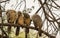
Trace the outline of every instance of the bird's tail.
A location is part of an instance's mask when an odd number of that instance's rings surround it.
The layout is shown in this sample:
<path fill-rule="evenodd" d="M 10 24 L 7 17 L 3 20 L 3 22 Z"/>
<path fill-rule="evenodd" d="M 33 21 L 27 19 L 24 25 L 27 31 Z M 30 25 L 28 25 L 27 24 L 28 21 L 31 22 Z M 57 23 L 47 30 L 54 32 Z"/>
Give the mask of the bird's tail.
<path fill-rule="evenodd" d="M 11 26 L 8 26 L 8 35 L 11 31 Z"/>
<path fill-rule="evenodd" d="M 28 33 L 29 33 L 29 28 L 26 28 L 25 32 Z"/>
<path fill-rule="evenodd" d="M 29 28 L 26 28 L 25 31 L 25 38 L 28 38 Z"/>
<path fill-rule="evenodd" d="M 42 32 L 41 29 L 38 29 L 39 36 L 42 36 Z"/>
<path fill-rule="evenodd" d="M 18 36 L 19 35 L 20 27 L 17 27 L 16 30 L 16 36 Z"/>

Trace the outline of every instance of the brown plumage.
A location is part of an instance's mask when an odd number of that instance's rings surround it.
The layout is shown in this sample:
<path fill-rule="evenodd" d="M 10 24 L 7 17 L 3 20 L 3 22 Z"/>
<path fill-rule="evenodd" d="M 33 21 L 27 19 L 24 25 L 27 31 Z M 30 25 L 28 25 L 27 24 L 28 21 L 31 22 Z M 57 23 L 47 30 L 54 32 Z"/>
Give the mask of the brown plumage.
<path fill-rule="evenodd" d="M 23 13 L 24 17 L 24 23 L 26 26 L 30 26 L 31 22 L 30 15 L 27 13 Z M 29 33 L 29 28 L 26 28 L 25 31 L 25 38 L 27 38 L 27 34 Z"/>
<path fill-rule="evenodd" d="M 27 13 L 23 13 L 24 17 L 24 24 L 30 26 L 31 22 L 30 15 Z"/>
<path fill-rule="evenodd" d="M 40 16 L 36 14 L 32 16 L 32 18 L 35 28 L 38 28 L 39 32 L 38 31 L 39 35 L 40 37 L 41 35 L 42 31 L 41 33 L 42 24 L 42 20 Z"/>
<path fill-rule="evenodd" d="M 7 15 L 7 19 L 8 23 L 14 23 L 14 22 L 17 18 L 16 11 L 14 10 L 7 10 L 6 15 Z M 11 26 L 8 26 L 8 33 L 12 32 L 11 31 Z"/>
<path fill-rule="evenodd" d="M 18 13 L 18 19 L 17 17 L 16 23 L 20 25 L 24 25 L 24 18 L 21 12 L 19 10 Z M 20 27 L 17 27 L 16 30 L 16 36 L 18 36 L 19 35 Z"/>

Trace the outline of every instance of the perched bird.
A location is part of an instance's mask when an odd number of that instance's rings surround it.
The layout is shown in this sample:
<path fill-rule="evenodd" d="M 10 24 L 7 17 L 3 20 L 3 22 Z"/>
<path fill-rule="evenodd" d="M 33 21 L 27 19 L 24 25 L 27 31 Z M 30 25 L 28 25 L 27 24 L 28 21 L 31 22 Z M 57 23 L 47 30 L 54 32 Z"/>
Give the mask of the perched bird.
<path fill-rule="evenodd" d="M 8 23 L 14 23 L 14 22 L 17 18 L 16 11 L 14 10 L 7 10 L 6 15 L 7 15 L 7 19 Z M 8 33 L 12 32 L 11 31 L 11 26 L 8 26 Z"/>
<path fill-rule="evenodd" d="M 23 13 L 24 17 L 24 23 L 26 26 L 30 26 L 31 22 L 30 15 L 27 13 Z M 26 36 L 29 32 L 29 28 L 26 28 L 25 31 Z"/>
<path fill-rule="evenodd" d="M 23 25 L 24 25 L 24 17 L 22 13 L 23 12 L 18 11 L 18 17 L 16 21 L 16 24 Z M 16 36 L 18 36 L 19 35 L 20 27 L 17 27 L 16 30 Z"/>
<path fill-rule="evenodd" d="M 23 13 L 24 17 L 24 24 L 28 26 L 30 26 L 31 22 L 30 15 L 27 13 Z"/>
<path fill-rule="evenodd" d="M 41 33 L 42 24 L 42 20 L 40 16 L 36 14 L 35 13 L 32 17 L 32 20 L 36 29 L 37 27 L 38 29 L 39 36 L 41 36 L 42 31 Z"/>

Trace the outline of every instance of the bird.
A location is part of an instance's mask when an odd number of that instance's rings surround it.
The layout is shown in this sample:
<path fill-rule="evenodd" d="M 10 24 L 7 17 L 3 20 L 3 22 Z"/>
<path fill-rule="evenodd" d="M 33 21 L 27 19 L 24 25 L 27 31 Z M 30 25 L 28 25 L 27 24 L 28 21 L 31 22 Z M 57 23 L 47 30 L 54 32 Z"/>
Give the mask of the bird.
<path fill-rule="evenodd" d="M 28 26 L 30 26 L 31 22 L 30 15 L 27 13 L 23 13 L 24 17 L 24 23 L 27 27 L 25 30 L 25 34 L 27 38 L 27 34 L 29 33 L 29 29 Z"/>
<path fill-rule="evenodd" d="M 17 18 L 16 11 L 14 10 L 8 10 L 6 11 L 7 19 L 8 23 L 9 23 L 13 24 Z M 7 28 L 8 31 L 8 35 L 11 31 L 11 26 L 8 26 L 8 30 Z"/>
<path fill-rule="evenodd" d="M 18 11 L 18 17 L 16 21 L 16 24 L 20 25 L 24 25 L 24 17 L 21 11 Z M 19 34 L 20 28 L 21 27 L 17 26 L 16 31 L 16 36 L 20 35 Z"/>
<path fill-rule="evenodd" d="M 39 28 L 38 29 L 39 36 L 41 36 L 42 32 L 41 30 L 42 26 L 42 21 L 41 17 L 37 14 L 34 14 L 32 17 L 33 25 L 34 23 L 35 28 Z"/>
<path fill-rule="evenodd" d="M 24 24 L 28 26 L 32 23 L 31 22 L 30 15 L 27 13 L 23 13 L 24 17 Z"/>

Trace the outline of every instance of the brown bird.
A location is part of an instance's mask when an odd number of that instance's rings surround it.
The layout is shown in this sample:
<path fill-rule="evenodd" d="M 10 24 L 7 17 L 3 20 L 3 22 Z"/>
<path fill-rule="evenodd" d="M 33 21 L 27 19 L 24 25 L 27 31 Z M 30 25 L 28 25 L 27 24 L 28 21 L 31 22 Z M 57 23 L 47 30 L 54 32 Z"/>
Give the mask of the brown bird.
<path fill-rule="evenodd" d="M 30 15 L 27 13 L 23 13 L 24 17 L 24 24 L 28 26 L 30 26 L 31 22 Z"/>
<path fill-rule="evenodd" d="M 41 33 L 42 24 L 42 20 L 40 16 L 36 14 L 35 13 L 32 17 L 32 20 L 36 29 L 37 27 L 38 29 L 39 36 L 41 36 L 42 31 Z"/>
<path fill-rule="evenodd" d="M 18 19 L 17 17 L 16 23 L 20 25 L 24 25 L 24 18 L 22 12 L 18 11 Z M 16 30 L 16 36 L 18 36 L 19 35 L 20 27 L 17 27 Z"/>
<path fill-rule="evenodd" d="M 14 22 L 17 18 L 16 11 L 14 10 L 7 10 L 6 15 L 7 15 L 7 19 L 8 23 L 14 23 Z M 11 31 L 11 26 L 8 26 L 8 33 L 12 32 Z"/>
<path fill-rule="evenodd" d="M 31 22 L 30 15 L 27 13 L 23 13 L 24 17 L 24 23 L 26 26 L 30 26 Z M 25 31 L 26 35 L 29 33 L 29 28 L 26 28 Z M 26 36 L 26 37 L 27 37 L 28 36 Z"/>

